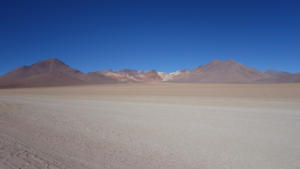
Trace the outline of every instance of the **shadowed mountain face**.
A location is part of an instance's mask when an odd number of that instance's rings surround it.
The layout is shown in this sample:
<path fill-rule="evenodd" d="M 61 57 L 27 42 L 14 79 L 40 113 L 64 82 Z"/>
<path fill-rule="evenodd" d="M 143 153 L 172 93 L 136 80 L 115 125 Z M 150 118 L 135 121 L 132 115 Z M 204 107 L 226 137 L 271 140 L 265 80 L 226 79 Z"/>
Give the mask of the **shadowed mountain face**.
<path fill-rule="evenodd" d="M 192 70 L 182 70 L 172 73 L 156 72 L 155 70 L 147 71 L 139 71 L 126 69 L 118 71 L 106 70 L 102 71 L 92 72 L 85 74 L 77 70 L 70 67 L 57 59 L 47 59 L 49 60 L 42 61 L 29 66 L 22 66 L 0 77 L 0 88 L 25 87 L 52 86 L 75 85 L 118 83 L 129 83 L 136 82 L 140 83 L 147 82 L 196 82 L 219 83 L 273 83 L 296 82 L 300 82 L 300 74 L 293 74 L 286 72 L 271 70 L 265 72 L 261 72 L 255 69 L 243 65 L 232 60 L 223 61 L 219 60 L 215 60 L 203 66 L 200 66 Z"/>
<path fill-rule="evenodd" d="M 232 60 L 223 61 L 219 60 L 215 60 L 203 66 L 200 66 L 193 70 L 187 70 L 181 71 L 174 76 L 168 81 L 181 82 L 202 82 L 223 83 L 248 83 L 257 81 L 257 80 L 269 78 L 270 76 L 264 73 L 252 68 L 243 65 L 239 63 Z"/>

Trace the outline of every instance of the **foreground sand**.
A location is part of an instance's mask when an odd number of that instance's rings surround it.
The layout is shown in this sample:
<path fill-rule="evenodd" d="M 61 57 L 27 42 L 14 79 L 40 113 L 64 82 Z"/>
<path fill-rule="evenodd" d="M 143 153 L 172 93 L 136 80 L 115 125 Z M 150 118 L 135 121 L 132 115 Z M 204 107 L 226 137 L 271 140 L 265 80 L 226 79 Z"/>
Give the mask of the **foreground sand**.
<path fill-rule="evenodd" d="M 170 169 L 233 169 L 300 169 L 300 84 L 154 84 L 127 84 L 118 85 L 89 86 L 0 90 L 0 169 L 38 168 L 95 169 L 103 168 L 114 169 L 119 168 L 126 169 L 157 168 Z"/>

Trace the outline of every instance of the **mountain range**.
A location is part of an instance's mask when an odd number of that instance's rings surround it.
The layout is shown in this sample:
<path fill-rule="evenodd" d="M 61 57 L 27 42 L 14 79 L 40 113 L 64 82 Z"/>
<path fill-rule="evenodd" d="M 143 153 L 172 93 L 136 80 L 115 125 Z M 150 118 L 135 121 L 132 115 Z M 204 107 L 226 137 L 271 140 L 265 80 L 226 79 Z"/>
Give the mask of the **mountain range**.
<path fill-rule="evenodd" d="M 298 73 L 294 74 L 286 72 L 274 70 L 270 70 L 263 72 L 254 69 L 241 64 L 233 60 L 228 60 L 224 61 L 220 60 L 214 60 L 207 64 L 191 70 L 180 70 L 172 73 L 158 72 L 154 70 L 148 71 L 139 71 L 127 69 L 119 70 L 120 71 L 107 70 L 85 73 L 70 67 L 58 59 L 48 59 L 33 64 L 29 66 L 22 66 L 7 73 L 0 77 L 0 88 L 34 87 L 53 86 L 79 85 L 96 84 L 130 83 L 173 82 L 183 82 L 190 83 L 194 82 L 205 83 L 277 83 L 300 82 L 300 74 Z"/>

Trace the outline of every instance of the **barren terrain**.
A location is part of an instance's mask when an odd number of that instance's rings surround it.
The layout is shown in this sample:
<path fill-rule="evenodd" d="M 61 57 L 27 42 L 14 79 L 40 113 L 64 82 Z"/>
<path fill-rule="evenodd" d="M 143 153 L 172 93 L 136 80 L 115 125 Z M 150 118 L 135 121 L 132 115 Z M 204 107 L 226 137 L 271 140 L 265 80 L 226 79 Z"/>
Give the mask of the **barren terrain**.
<path fill-rule="evenodd" d="M 126 84 L 62 87 L 11 89 L 0 89 L 0 169 L 72 169 L 142 169 L 234 169 L 300 169 L 300 84 L 213 84 L 156 83 L 152 84 Z"/>

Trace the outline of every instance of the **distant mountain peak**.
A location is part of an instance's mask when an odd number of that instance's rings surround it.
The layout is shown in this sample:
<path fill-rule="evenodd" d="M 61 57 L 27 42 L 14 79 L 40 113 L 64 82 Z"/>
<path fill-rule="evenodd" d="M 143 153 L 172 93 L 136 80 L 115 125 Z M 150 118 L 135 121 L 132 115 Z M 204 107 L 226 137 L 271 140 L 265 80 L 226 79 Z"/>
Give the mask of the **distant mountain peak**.
<path fill-rule="evenodd" d="M 227 65 L 241 65 L 241 64 L 231 59 L 225 60 L 225 61 L 217 59 L 214 60 L 205 65 L 206 66 L 212 66 Z"/>
<path fill-rule="evenodd" d="M 38 62 L 32 65 L 37 65 L 46 64 L 44 65 L 48 64 L 47 65 L 53 64 L 51 65 L 62 65 L 67 66 L 65 63 L 60 60 L 56 58 L 52 58 L 44 60 Z"/>
<path fill-rule="evenodd" d="M 48 62 L 55 62 L 64 63 L 62 61 L 56 58 L 50 58 L 43 61 Z"/>
<path fill-rule="evenodd" d="M 248 67 L 237 62 L 231 59 L 223 61 L 218 59 L 212 61 L 205 65 L 197 68 L 193 70 L 184 72 L 172 77 L 171 81 L 184 82 L 208 82 L 233 83 L 240 83 L 253 82 L 260 79 L 267 78 L 267 75 L 255 69 Z"/>
<path fill-rule="evenodd" d="M 33 64 L 28 66 L 22 66 L 7 73 L 0 77 L 0 88 L 7 87 L 24 87 L 47 86 L 76 85 L 77 84 L 92 84 L 115 83 L 127 83 L 136 82 L 140 83 L 147 82 L 193 82 L 216 83 L 233 83 L 276 82 L 300 82 L 300 74 L 293 74 L 286 72 L 275 70 L 268 70 L 265 72 L 261 72 L 255 69 L 239 63 L 231 59 L 223 60 L 216 59 L 206 64 L 191 70 L 181 70 L 171 73 L 157 72 L 156 70 L 144 71 L 139 71 L 131 69 L 123 69 L 118 71 L 106 70 L 84 74 L 78 70 L 72 68 L 57 58 L 50 58 Z"/>
<path fill-rule="evenodd" d="M 223 63 L 223 61 L 219 59 L 215 59 L 210 62 L 207 64 L 216 64 Z"/>
<path fill-rule="evenodd" d="M 229 59 L 223 62 L 225 63 L 236 64 L 241 64 L 235 61 L 236 60 Z"/>
<path fill-rule="evenodd" d="M 82 84 L 83 82 L 84 74 L 77 70 L 72 68 L 65 64 L 61 61 L 55 58 L 44 60 L 33 64 L 29 66 L 23 66 L 16 69 L 12 71 L 7 73 L 0 77 L 1 86 L 18 86 L 22 87 L 39 86 L 52 86 L 61 85 Z"/>

